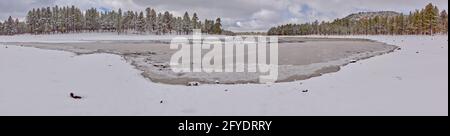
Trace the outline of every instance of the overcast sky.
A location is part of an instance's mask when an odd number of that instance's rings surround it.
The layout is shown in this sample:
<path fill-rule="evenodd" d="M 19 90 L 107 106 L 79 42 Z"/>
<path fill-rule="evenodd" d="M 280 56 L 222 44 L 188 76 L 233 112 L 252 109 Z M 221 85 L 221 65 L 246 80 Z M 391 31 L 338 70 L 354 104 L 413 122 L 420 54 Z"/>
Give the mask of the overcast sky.
<path fill-rule="evenodd" d="M 202 20 L 206 18 L 213 19 L 217 17 L 221 17 L 223 22 L 224 28 L 235 31 L 266 31 L 269 27 L 286 23 L 298 23 L 311 22 L 315 20 L 326 21 L 337 18 L 341 18 L 351 13 L 366 11 L 376 11 L 385 10 L 402 12 L 407 13 L 412 10 L 421 8 L 430 2 L 436 5 L 441 9 L 448 10 L 448 0 L 0 0 L 0 20 L 5 20 L 9 15 L 23 19 L 29 9 L 45 6 L 62 5 L 74 5 L 79 7 L 84 10 L 92 7 L 115 10 L 119 8 L 126 10 L 143 10 L 147 7 L 156 8 L 158 12 L 169 11 L 177 15 L 182 15 L 186 10 L 190 13 L 196 12 Z"/>

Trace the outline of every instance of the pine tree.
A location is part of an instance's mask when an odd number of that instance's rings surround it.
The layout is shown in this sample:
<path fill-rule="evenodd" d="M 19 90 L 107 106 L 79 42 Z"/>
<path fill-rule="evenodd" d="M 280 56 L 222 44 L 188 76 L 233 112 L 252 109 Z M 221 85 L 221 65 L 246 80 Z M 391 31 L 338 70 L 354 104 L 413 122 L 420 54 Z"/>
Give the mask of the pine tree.
<path fill-rule="evenodd" d="M 219 18 L 217 18 L 215 24 L 214 25 L 214 29 L 213 30 L 214 34 L 222 34 L 222 30 L 221 26 L 222 28 L 221 19 Z"/>
<path fill-rule="evenodd" d="M 27 21 L 28 27 L 28 31 L 29 33 L 33 33 L 34 35 L 35 23 L 35 9 L 32 9 L 34 10 L 28 12 L 27 15 L 26 19 Z"/>
<path fill-rule="evenodd" d="M 4 35 L 4 27 L 2 22 L 0 22 L 0 35 Z"/>
<path fill-rule="evenodd" d="M 398 29 L 396 29 L 398 30 L 394 33 L 397 34 L 403 35 L 406 29 L 405 16 L 403 14 L 403 13 L 399 16 L 398 17 L 396 21 Z"/>
<path fill-rule="evenodd" d="M 145 25 L 146 23 L 145 27 L 148 32 L 154 32 L 156 28 L 156 14 L 155 10 L 150 8 L 146 8 L 146 21 Z"/>
<path fill-rule="evenodd" d="M 440 28 L 442 29 L 442 33 L 448 33 L 448 15 L 447 11 L 443 10 L 440 14 Z"/>
<path fill-rule="evenodd" d="M 150 24 L 152 28 L 152 32 L 155 32 L 157 28 L 157 14 L 155 10 L 153 8 L 150 13 L 150 19 L 151 23 Z"/>
<path fill-rule="evenodd" d="M 128 11 L 127 11 L 122 14 L 124 14 L 123 17 L 122 22 L 123 32 L 126 33 L 128 32 L 129 28 L 130 14 L 129 16 L 130 12 Z"/>
<path fill-rule="evenodd" d="M 212 20 L 207 20 L 206 18 L 204 26 L 203 30 L 204 28 L 204 33 L 213 34 L 214 32 L 214 26 L 215 22 Z"/>
<path fill-rule="evenodd" d="M 99 14 L 95 8 L 90 8 L 92 9 L 87 10 L 85 14 L 86 20 L 85 18 L 86 29 L 89 29 L 87 30 L 91 32 L 94 31 L 98 31 L 99 27 L 99 22 L 98 24 L 99 18 Z"/>
<path fill-rule="evenodd" d="M 58 18 L 56 22 L 57 24 L 57 31 L 60 33 L 64 33 L 65 31 L 66 26 L 65 25 L 65 11 L 66 13 L 65 7 L 60 8 L 62 7 L 59 8 Z"/>
<path fill-rule="evenodd" d="M 135 11 L 132 17 L 132 20 L 131 25 L 133 30 L 136 31 L 138 30 L 138 23 L 139 13 L 136 11 Z"/>
<path fill-rule="evenodd" d="M 137 20 L 137 31 L 141 34 L 145 32 L 145 21 L 144 14 L 145 13 L 141 12 L 140 13 Z"/>
<path fill-rule="evenodd" d="M 122 9 L 119 8 L 116 20 L 116 26 L 115 26 L 117 30 L 118 35 L 119 34 L 122 33 L 123 29 L 123 23 L 122 19 L 123 17 L 122 13 Z"/>
<path fill-rule="evenodd" d="M 423 31 L 422 24 L 423 24 L 422 21 L 423 23 L 422 18 L 422 14 L 423 13 L 419 12 L 419 10 L 416 10 L 416 11 L 413 16 L 413 27 L 414 25 L 413 29 L 414 27 L 413 32 L 415 34 L 422 34 L 422 29 Z"/>
<path fill-rule="evenodd" d="M 435 19 L 433 21 L 434 23 L 432 25 L 432 30 L 433 34 L 437 33 L 441 33 L 440 32 L 441 29 L 439 24 L 440 22 L 439 18 L 440 16 L 440 12 L 437 6 L 434 6 L 433 11 L 434 16 L 435 14 Z"/>
<path fill-rule="evenodd" d="M 163 15 L 160 13 L 158 13 L 157 17 L 156 21 L 157 19 L 156 24 L 156 34 L 160 35 L 161 34 L 163 33 L 163 28 L 164 30 L 163 25 L 164 25 L 163 21 L 164 23 L 163 19 Z"/>
<path fill-rule="evenodd" d="M 104 13 L 103 12 L 101 16 L 101 20 L 100 23 L 101 21 L 103 31 L 111 32 L 115 32 L 117 30 L 116 25 L 117 27 L 117 13 L 114 11 L 108 11 Z"/>
<path fill-rule="evenodd" d="M 85 18 L 80 9 L 76 8 L 75 9 L 74 17 L 75 21 L 75 31 L 77 32 L 81 32 L 84 26 L 84 22 Z"/>
<path fill-rule="evenodd" d="M 107 12 L 106 14 L 107 10 L 106 12 L 101 12 L 100 15 L 100 21 L 99 21 L 101 28 L 102 31 L 106 31 L 108 29 L 107 22 Z"/>
<path fill-rule="evenodd" d="M 170 26 L 171 28 L 170 33 L 173 34 L 173 33 L 178 34 L 177 31 L 177 20 L 178 22 L 177 18 L 178 17 L 176 17 L 172 14 L 170 14 Z"/>
<path fill-rule="evenodd" d="M 13 22 L 13 34 L 20 34 L 21 31 L 20 26 L 19 20 L 16 18 Z"/>
<path fill-rule="evenodd" d="M 170 32 L 172 28 L 171 25 L 171 17 L 172 15 L 167 11 L 165 12 L 164 13 L 164 14 L 162 18 L 162 30 L 163 34 L 171 33 Z"/>
<path fill-rule="evenodd" d="M 52 14 L 50 8 L 51 7 L 47 7 L 43 13 L 43 26 L 44 24 L 43 29 L 44 33 L 49 34 L 52 30 L 51 18 Z"/>
<path fill-rule="evenodd" d="M 435 27 L 437 26 L 437 15 L 434 7 L 430 2 L 425 8 L 423 12 L 423 16 L 425 29 L 429 30 L 428 31 L 427 33 L 431 35 L 432 34 L 434 34 Z"/>
<path fill-rule="evenodd" d="M 194 13 L 192 18 L 192 22 L 191 23 L 193 27 L 193 29 L 200 29 L 198 22 L 199 18 L 197 17 L 197 13 Z"/>
<path fill-rule="evenodd" d="M 183 17 L 183 30 L 185 34 L 189 34 L 192 30 L 191 20 L 189 15 L 188 12 L 185 12 L 184 16 Z"/>
<path fill-rule="evenodd" d="M 61 33 L 66 33 L 70 31 L 70 13 L 69 9 L 70 11 L 69 7 L 63 7 L 63 12 L 62 17 L 63 15 L 61 22 L 62 20 L 62 26 Z"/>
<path fill-rule="evenodd" d="M 180 17 L 178 17 L 174 20 L 176 20 L 175 23 L 175 30 L 177 33 L 178 34 L 182 34 L 183 32 L 183 19 Z"/>
<path fill-rule="evenodd" d="M 202 27 L 202 33 L 209 33 L 209 20 L 205 19 L 204 24 Z"/>
<path fill-rule="evenodd" d="M 201 29 L 202 31 L 203 25 L 202 21 L 200 21 L 199 20 L 197 29 Z"/>
<path fill-rule="evenodd" d="M 58 6 L 54 6 L 56 7 L 52 7 L 51 16 L 51 21 L 50 19 L 51 23 L 51 32 L 54 33 L 57 31 L 58 23 L 57 24 L 58 20 L 58 16 L 59 12 Z"/>
<path fill-rule="evenodd" d="M 15 33 L 16 27 L 15 29 L 14 22 L 14 21 L 10 15 L 8 19 L 6 23 L 5 21 L 5 31 L 7 32 L 4 32 L 8 35 L 14 35 Z"/>

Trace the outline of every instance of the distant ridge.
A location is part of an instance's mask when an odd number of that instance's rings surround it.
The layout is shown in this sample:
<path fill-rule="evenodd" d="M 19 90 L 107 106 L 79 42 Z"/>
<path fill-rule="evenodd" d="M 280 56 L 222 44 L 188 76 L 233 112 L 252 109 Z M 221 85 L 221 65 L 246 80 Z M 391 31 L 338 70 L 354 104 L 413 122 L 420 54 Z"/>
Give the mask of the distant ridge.
<path fill-rule="evenodd" d="M 367 19 L 374 18 L 378 16 L 379 17 L 396 17 L 401 15 L 400 13 L 392 11 L 380 11 L 378 12 L 362 12 L 351 14 L 344 18 L 352 21 L 358 21 L 362 19 Z"/>

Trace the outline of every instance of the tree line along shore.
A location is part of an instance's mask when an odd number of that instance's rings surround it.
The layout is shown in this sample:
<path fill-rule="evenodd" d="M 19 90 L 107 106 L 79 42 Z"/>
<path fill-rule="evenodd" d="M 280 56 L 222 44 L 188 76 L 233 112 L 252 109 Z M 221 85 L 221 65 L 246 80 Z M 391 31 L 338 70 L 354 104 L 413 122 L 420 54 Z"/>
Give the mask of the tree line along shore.
<path fill-rule="evenodd" d="M 230 32 L 228 31 L 222 30 L 221 17 L 214 20 L 205 19 L 204 21 L 200 21 L 196 13 L 191 16 L 186 11 L 182 17 L 176 16 L 167 11 L 163 13 L 157 13 L 153 8 L 148 8 L 144 11 L 137 12 L 135 11 L 123 11 L 119 8 L 118 11 L 112 10 L 101 10 L 94 8 L 89 9 L 84 12 L 75 6 L 67 6 L 63 7 L 55 6 L 53 7 L 44 7 L 30 10 L 27 15 L 25 21 L 20 21 L 16 18 L 10 17 L 2 23 L 0 21 L 0 35 L 11 35 L 28 33 L 33 34 L 47 34 L 68 33 L 91 32 L 117 32 L 118 34 L 125 33 L 148 34 L 155 34 L 159 35 L 166 34 L 191 34 L 193 29 L 201 29 L 203 33 L 214 34 L 220 34 Z"/>
<path fill-rule="evenodd" d="M 430 3 L 423 8 L 413 11 L 406 15 L 402 13 L 384 11 L 380 12 L 362 12 L 328 22 L 324 21 L 320 22 L 317 20 L 311 23 L 297 24 L 286 24 L 270 28 L 268 32 L 256 33 L 251 32 L 245 33 L 236 33 L 222 29 L 221 18 L 213 20 L 206 19 L 201 21 L 196 13 L 191 15 L 186 11 L 183 16 L 175 16 L 169 12 L 157 13 L 153 8 L 147 8 L 143 11 L 138 12 L 134 11 L 110 10 L 91 8 L 85 11 L 73 6 L 58 7 L 60 6 L 38 8 L 30 10 L 27 15 L 25 21 L 20 21 L 16 18 L 10 17 L 2 23 L 0 20 L 0 35 L 31 34 L 47 34 L 70 33 L 95 32 L 115 32 L 119 34 L 125 34 L 129 33 L 138 34 L 154 34 L 158 35 L 175 34 L 179 35 L 192 33 L 193 29 L 201 29 L 203 33 L 212 34 L 235 35 L 245 35 L 249 34 L 264 35 L 421 35 L 448 34 L 448 14 L 446 10 L 440 11 L 438 7 Z"/>
<path fill-rule="evenodd" d="M 438 7 L 431 3 L 422 9 L 413 11 L 406 15 L 394 12 L 362 12 L 357 14 L 353 14 L 347 17 L 339 19 L 336 19 L 330 22 L 322 22 L 316 21 L 311 23 L 297 24 L 287 24 L 271 28 L 267 33 L 269 35 L 356 35 L 421 35 L 444 34 L 448 34 L 448 14 L 446 10 L 440 11 Z"/>

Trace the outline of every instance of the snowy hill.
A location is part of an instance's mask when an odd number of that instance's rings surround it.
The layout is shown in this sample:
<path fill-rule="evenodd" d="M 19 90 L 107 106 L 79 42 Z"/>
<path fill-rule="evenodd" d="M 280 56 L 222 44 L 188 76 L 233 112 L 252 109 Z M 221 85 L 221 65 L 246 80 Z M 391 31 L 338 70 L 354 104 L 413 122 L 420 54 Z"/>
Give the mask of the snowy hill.
<path fill-rule="evenodd" d="M 352 21 L 357 21 L 363 19 L 365 19 L 374 18 L 378 16 L 381 17 L 395 17 L 401 15 L 400 13 L 392 11 L 381 11 L 379 12 L 361 12 L 352 14 L 344 18 L 344 19 L 348 19 Z"/>

